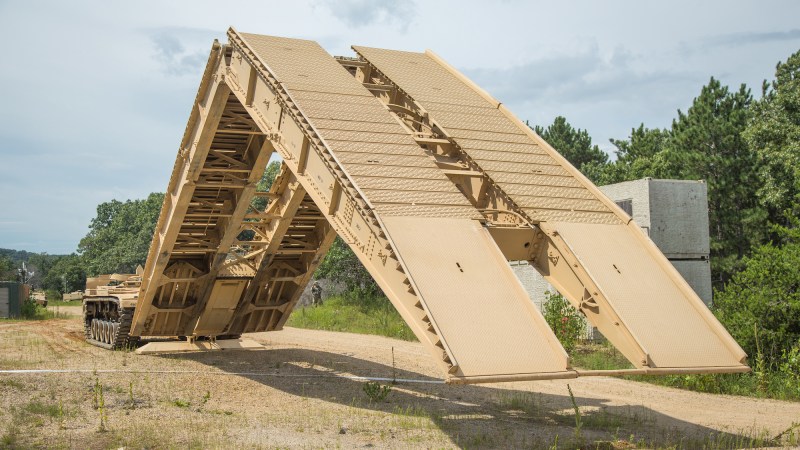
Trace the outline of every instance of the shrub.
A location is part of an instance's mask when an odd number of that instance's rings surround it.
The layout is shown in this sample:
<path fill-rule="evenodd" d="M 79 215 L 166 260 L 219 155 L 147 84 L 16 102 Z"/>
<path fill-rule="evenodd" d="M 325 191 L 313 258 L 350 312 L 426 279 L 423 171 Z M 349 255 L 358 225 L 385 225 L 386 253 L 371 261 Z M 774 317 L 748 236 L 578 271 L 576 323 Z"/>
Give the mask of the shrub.
<path fill-rule="evenodd" d="M 800 230 L 785 230 L 781 232 L 787 236 L 783 246 L 767 245 L 758 248 L 753 255 L 745 260 L 745 267 L 743 271 L 735 275 L 726 286 L 724 291 L 717 292 L 715 298 L 715 313 L 731 334 L 753 360 L 759 353 L 768 369 L 776 371 L 800 340 Z"/>
<path fill-rule="evenodd" d="M 391 385 L 382 385 L 377 382 L 369 382 L 369 381 L 364 384 L 363 389 L 365 393 L 370 400 L 374 402 L 380 402 L 384 401 L 391 391 L 392 389 Z"/>
<path fill-rule="evenodd" d="M 544 317 L 547 322 L 567 352 L 572 352 L 587 327 L 584 317 L 560 294 L 553 294 L 545 292 L 546 299 L 542 307 Z"/>

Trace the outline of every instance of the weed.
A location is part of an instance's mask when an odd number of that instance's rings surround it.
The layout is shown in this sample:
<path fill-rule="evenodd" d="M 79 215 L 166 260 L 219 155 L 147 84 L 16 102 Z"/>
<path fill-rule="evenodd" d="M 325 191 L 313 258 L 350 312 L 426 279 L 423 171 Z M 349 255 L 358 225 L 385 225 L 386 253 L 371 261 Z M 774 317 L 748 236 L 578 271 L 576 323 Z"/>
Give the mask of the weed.
<path fill-rule="evenodd" d="M 377 402 L 381 402 L 385 400 L 391 391 L 392 389 L 391 385 L 382 385 L 377 382 L 366 382 L 363 387 L 364 392 L 371 401 Z"/>
<path fill-rule="evenodd" d="M 189 401 L 175 398 L 172 402 L 173 405 L 180 408 L 188 408 L 192 405 Z"/>
<path fill-rule="evenodd" d="M 26 387 L 25 386 L 24 384 L 18 381 L 11 379 L 3 379 L 1 380 L 0 381 L 0 386 L 4 386 L 22 390 Z"/>
<path fill-rule="evenodd" d="M 24 406 L 24 411 L 30 414 L 37 415 L 47 416 L 51 418 L 57 418 L 62 411 L 60 410 L 59 405 L 55 404 L 46 404 L 37 400 L 35 400 L 30 402 Z"/>
<path fill-rule="evenodd" d="M 568 393 L 574 410 L 575 426 L 575 439 L 576 443 L 582 446 L 583 440 L 582 432 L 582 428 L 581 413 L 569 384 L 567 384 Z"/>
<path fill-rule="evenodd" d="M 0 447 L 5 448 L 19 448 L 19 429 L 16 423 L 12 422 L 8 427 L 5 434 L 0 438 Z"/>
<path fill-rule="evenodd" d="M 350 332 L 354 333 L 378 335 L 411 341 L 417 340 L 413 333 L 399 314 L 389 303 L 367 298 L 350 295 L 329 297 L 321 306 L 300 308 L 299 314 L 292 314 L 286 325 L 300 328 Z"/>
<path fill-rule="evenodd" d="M 136 402 L 133 393 L 133 382 L 129 380 L 128 398 L 126 402 L 126 408 L 129 409 L 135 409 L 136 405 Z"/>
<path fill-rule="evenodd" d="M 397 373 L 395 359 L 394 348 L 392 345 L 391 349 L 392 363 L 392 385 L 397 384 Z"/>
<path fill-rule="evenodd" d="M 105 406 L 105 401 L 103 391 L 103 387 L 97 379 L 95 386 L 96 387 L 95 394 L 96 403 L 100 421 L 98 429 L 98 432 L 107 432 L 107 414 Z"/>
<path fill-rule="evenodd" d="M 542 400 L 538 394 L 533 393 L 513 392 L 501 394 L 496 401 L 499 408 L 504 411 L 521 411 L 531 416 L 538 417 L 542 414 L 543 409 Z"/>
<path fill-rule="evenodd" d="M 210 391 L 206 391 L 206 392 L 202 397 L 200 403 L 201 401 L 201 405 L 205 405 L 211 398 L 211 394 Z"/>
<path fill-rule="evenodd" d="M 59 421 L 59 429 L 65 429 L 64 422 L 64 413 L 63 402 L 60 398 L 59 401 L 58 417 Z"/>
<path fill-rule="evenodd" d="M 96 377 L 95 383 L 93 387 L 93 398 L 92 405 L 93 409 L 97 410 L 99 406 L 99 401 L 98 394 L 101 389 L 100 382 L 99 384 L 99 379 Z"/>

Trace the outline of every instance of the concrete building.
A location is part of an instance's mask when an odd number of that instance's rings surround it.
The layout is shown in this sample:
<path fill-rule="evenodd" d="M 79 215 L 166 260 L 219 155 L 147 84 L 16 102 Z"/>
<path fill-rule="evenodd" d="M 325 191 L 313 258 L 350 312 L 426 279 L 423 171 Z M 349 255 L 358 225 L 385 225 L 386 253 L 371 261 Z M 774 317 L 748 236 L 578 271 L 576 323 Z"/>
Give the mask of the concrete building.
<path fill-rule="evenodd" d="M 712 301 L 712 288 L 709 258 L 710 249 L 707 186 L 704 181 L 660 180 L 647 178 L 600 187 L 603 192 L 630 214 L 671 262 L 702 300 L 709 306 Z"/>
<path fill-rule="evenodd" d="M 606 195 L 628 213 L 653 241 L 671 262 L 705 303 L 710 306 L 712 299 L 711 274 L 709 260 L 710 250 L 707 187 L 703 181 L 663 180 L 646 178 L 637 180 L 599 187 Z M 556 292 L 527 262 L 511 262 L 512 268 L 525 287 L 534 303 L 541 309 L 545 291 Z"/>

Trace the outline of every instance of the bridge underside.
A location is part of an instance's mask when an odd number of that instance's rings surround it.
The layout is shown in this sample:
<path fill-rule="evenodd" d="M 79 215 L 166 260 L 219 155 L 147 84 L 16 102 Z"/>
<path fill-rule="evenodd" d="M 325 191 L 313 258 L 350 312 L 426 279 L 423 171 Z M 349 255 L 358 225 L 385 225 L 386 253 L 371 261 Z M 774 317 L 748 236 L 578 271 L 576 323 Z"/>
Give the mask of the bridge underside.
<path fill-rule="evenodd" d="M 568 357 L 506 262 L 527 259 L 643 373 L 739 372 L 748 370 L 742 350 L 637 225 L 561 156 L 489 95 L 433 54 L 354 47 L 357 58 L 332 58 L 316 42 L 240 33 L 230 29 L 228 44 L 213 47 L 183 140 L 145 268 L 132 334 L 146 336 L 225 336 L 280 329 L 337 233 L 347 242 L 451 382 L 462 383 L 575 377 L 584 374 L 571 368 Z M 274 151 L 283 158 L 281 171 L 269 192 L 257 192 L 256 185 Z M 253 207 L 256 197 L 266 197 L 267 208 Z"/>

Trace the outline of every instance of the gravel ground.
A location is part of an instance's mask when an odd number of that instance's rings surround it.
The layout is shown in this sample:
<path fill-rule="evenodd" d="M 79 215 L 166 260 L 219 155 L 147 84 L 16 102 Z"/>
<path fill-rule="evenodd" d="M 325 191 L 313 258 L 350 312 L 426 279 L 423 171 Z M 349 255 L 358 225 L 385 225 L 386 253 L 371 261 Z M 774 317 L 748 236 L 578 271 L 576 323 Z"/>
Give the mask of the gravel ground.
<path fill-rule="evenodd" d="M 574 447 L 577 440 L 587 448 L 679 447 L 743 448 L 765 444 L 757 439 L 774 437 L 800 421 L 800 403 L 695 393 L 614 378 L 593 378 L 470 386 L 437 385 L 440 374 L 421 344 L 380 337 L 288 328 L 280 332 L 250 334 L 245 336 L 264 345 L 263 351 L 222 351 L 162 356 L 107 351 L 84 343 L 79 317 L 35 322 L 0 321 L 0 369 L 77 370 L 81 372 L 34 374 L 0 374 L 0 447 L 133 448 L 318 448 L 323 447 L 456 448 L 548 448 L 557 441 L 560 449 Z M 363 390 L 365 382 L 349 376 L 379 377 L 420 380 L 425 383 L 398 383 L 383 401 L 371 400 Z M 574 410 L 566 387 L 569 383 L 581 412 L 581 432 L 576 435 Z M 790 445 L 793 438 L 784 436 L 770 444 Z"/>

